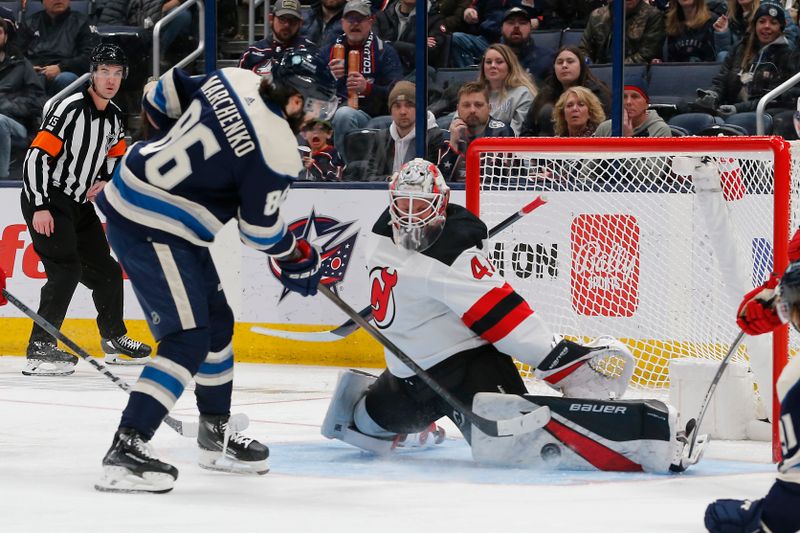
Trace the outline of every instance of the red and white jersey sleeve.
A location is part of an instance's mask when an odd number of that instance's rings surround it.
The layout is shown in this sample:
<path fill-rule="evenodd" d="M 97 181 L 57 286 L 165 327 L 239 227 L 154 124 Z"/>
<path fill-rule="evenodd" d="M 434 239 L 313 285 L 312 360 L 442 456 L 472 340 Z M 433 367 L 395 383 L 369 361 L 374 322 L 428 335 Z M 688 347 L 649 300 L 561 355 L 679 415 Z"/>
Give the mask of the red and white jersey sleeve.
<path fill-rule="evenodd" d="M 387 337 L 423 368 L 427 369 L 458 353 L 492 342 L 501 352 L 535 365 L 551 351 L 553 337 L 552 332 L 536 315 L 528 304 L 496 271 L 482 249 L 475 247 L 463 251 L 450 263 L 430 255 L 404 250 L 396 246 L 388 235 L 373 234 L 367 254 L 370 277 L 370 292 L 375 322 Z M 386 355 L 387 366 L 393 375 L 403 378 L 414 374 L 387 350 Z"/>

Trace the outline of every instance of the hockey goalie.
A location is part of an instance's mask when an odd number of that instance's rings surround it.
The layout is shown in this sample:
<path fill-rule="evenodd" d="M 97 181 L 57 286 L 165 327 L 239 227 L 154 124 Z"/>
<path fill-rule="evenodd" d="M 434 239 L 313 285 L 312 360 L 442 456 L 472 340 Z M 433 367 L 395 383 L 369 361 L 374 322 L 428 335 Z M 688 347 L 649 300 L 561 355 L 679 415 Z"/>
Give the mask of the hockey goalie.
<path fill-rule="evenodd" d="M 524 299 L 499 275 L 486 255 L 487 226 L 465 208 L 449 203 L 449 189 L 436 166 L 420 158 L 407 163 L 389 179 L 390 205 L 374 225 L 366 254 L 373 319 L 382 333 L 452 395 L 483 417 L 499 421 L 546 406 L 551 414 L 539 429 L 508 437 L 491 437 L 478 430 L 387 349 L 385 356 L 387 368 L 379 377 L 352 370 L 341 373 L 322 427 L 322 434 L 378 454 L 389 453 L 394 447 L 441 441 L 445 434 L 434 422 L 445 416 L 451 419 L 472 447 L 473 457 L 481 463 L 518 464 L 556 468 L 663 472 L 683 469 L 700 457 L 699 447 L 692 458 L 686 457 L 686 436 L 677 429 L 677 412 L 660 401 L 621 401 L 633 372 L 635 360 L 623 342 L 604 336 L 584 345 L 554 335 Z M 535 376 L 564 396 L 529 396 L 512 357 L 535 367 Z"/>

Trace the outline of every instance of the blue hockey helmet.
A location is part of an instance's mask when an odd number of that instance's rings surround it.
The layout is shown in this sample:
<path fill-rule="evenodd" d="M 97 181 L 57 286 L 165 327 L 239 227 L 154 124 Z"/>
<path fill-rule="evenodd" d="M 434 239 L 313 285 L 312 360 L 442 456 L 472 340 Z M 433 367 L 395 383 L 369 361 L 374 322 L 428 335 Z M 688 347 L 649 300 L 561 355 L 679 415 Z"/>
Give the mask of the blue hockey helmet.
<path fill-rule="evenodd" d="M 338 104 L 338 97 L 336 91 L 336 81 L 326 63 L 320 58 L 308 50 L 300 48 L 296 49 L 290 48 L 285 51 L 277 65 L 272 67 L 272 83 L 277 89 L 282 87 L 294 89 L 304 97 L 305 103 L 305 114 L 322 120 L 331 120 Z"/>

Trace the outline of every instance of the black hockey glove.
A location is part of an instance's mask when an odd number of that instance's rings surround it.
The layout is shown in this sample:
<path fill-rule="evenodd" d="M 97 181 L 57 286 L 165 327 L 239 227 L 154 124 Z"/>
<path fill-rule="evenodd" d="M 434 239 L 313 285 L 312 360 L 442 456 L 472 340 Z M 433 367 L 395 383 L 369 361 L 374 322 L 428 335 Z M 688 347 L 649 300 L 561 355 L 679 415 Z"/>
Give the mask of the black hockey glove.
<path fill-rule="evenodd" d="M 761 515 L 763 499 L 753 501 L 745 500 L 721 499 L 710 504 L 707 508 L 705 514 L 705 525 L 710 533 L 734 533 L 751 532 L 755 533 L 763 531 L 761 524 Z"/>
<path fill-rule="evenodd" d="M 715 91 L 698 89 L 697 92 L 698 97 L 693 104 L 697 107 L 713 111 L 718 108 L 717 104 L 719 99 L 719 95 Z"/>
<path fill-rule="evenodd" d="M 296 244 L 296 250 L 300 252 L 300 257 L 293 259 L 278 260 L 270 259 L 273 263 L 273 268 L 279 276 L 281 283 L 289 290 L 305 296 L 317 294 L 317 286 L 322 276 L 320 255 L 317 248 L 304 239 L 297 239 Z"/>

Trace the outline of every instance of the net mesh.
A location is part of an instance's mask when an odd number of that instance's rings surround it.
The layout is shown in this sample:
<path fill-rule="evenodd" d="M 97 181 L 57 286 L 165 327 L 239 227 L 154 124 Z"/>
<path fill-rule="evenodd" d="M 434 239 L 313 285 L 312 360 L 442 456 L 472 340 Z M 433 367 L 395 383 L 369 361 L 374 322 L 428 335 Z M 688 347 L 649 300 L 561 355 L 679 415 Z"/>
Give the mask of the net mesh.
<path fill-rule="evenodd" d="M 490 228 L 541 194 L 548 202 L 491 239 L 488 250 L 499 271 L 556 333 L 584 343 L 603 334 L 625 341 L 637 359 L 631 389 L 664 394 L 669 385 L 669 364 L 672 359 L 689 357 L 721 360 L 738 332 L 734 317 L 743 294 L 764 281 L 772 270 L 773 201 L 775 157 L 770 149 L 715 150 L 711 140 L 707 150 L 682 150 L 679 138 L 668 149 L 654 150 L 593 149 L 588 145 L 569 151 L 526 147 L 523 138 L 515 151 L 482 151 L 479 161 L 480 216 Z M 765 338 L 742 345 L 733 359 L 738 362 L 754 356 L 771 358 L 771 339 Z M 523 376 L 531 385 L 531 368 L 519 363 Z M 710 171 L 693 170 L 700 163 L 706 163 Z M 798 195 L 797 180 L 792 180 L 794 198 Z"/>

